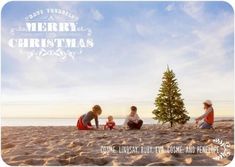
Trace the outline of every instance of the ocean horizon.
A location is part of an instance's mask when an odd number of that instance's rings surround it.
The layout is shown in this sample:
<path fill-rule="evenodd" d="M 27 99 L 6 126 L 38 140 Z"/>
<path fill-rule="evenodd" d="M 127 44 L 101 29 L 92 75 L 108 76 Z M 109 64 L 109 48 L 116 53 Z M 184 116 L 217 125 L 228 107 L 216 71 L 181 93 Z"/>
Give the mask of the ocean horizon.
<path fill-rule="evenodd" d="M 2 118 L 1 121 L 1 126 L 76 126 L 77 120 L 76 118 Z M 144 124 L 159 124 L 157 120 L 155 120 L 152 118 L 142 118 Z M 215 121 L 226 120 L 234 120 L 234 117 L 215 117 Z M 114 119 L 116 125 L 123 125 L 125 118 L 116 118 L 118 119 Z M 107 119 L 105 118 L 99 118 L 99 123 L 100 125 L 104 125 L 106 123 Z M 193 123 L 195 118 L 196 117 L 191 117 L 188 123 Z M 96 125 L 95 124 L 94 120 L 91 121 L 92 125 Z"/>

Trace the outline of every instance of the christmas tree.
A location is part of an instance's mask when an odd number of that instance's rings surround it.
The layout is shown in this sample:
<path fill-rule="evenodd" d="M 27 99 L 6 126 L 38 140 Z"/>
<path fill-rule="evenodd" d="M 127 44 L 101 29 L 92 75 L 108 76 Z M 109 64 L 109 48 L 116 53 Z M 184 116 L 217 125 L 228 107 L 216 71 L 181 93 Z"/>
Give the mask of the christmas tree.
<path fill-rule="evenodd" d="M 152 119 L 158 120 L 158 121 L 163 123 L 170 122 L 171 127 L 176 123 L 183 124 L 187 122 L 190 118 L 187 114 L 187 112 L 184 106 L 184 103 L 182 98 L 181 97 L 180 89 L 178 87 L 177 78 L 176 80 L 175 75 L 173 71 L 169 69 L 167 65 L 167 70 L 164 72 L 161 85 L 158 96 L 155 101 L 155 104 L 156 108 L 152 113 L 156 116 Z"/>

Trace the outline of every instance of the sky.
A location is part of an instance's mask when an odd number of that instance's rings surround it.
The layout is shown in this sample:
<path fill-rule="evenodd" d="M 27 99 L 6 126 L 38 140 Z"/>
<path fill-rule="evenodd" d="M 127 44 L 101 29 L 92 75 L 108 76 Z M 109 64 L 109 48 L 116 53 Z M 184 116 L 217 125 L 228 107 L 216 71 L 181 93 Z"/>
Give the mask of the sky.
<path fill-rule="evenodd" d="M 25 117 L 74 118 L 90 110 L 93 104 L 100 104 L 103 109 L 102 118 L 111 115 L 118 117 L 122 117 L 128 114 L 130 106 L 135 104 L 138 108 L 138 112 L 141 117 L 153 117 L 154 102 L 162 81 L 162 76 L 168 65 L 175 73 L 189 116 L 193 117 L 201 115 L 203 111 L 202 102 L 207 99 L 211 99 L 217 116 L 233 116 L 234 108 L 233 104 L 234 92 L 234 15 L 232 7 L 227 2 L 61 2 L 10 2 L 3 7 L 1 15 L 2 20 L 1 31 L 2 46 L 1 55 L 2 117 Z M 9 47 L 8 41 L 11 36 L 10 29 L 24 22 L 25 17 L 37 9 L 56 8 L 65 9 L 79 17 L 78 23 L 92 29 L 92 36 L 94 40 L 94 47 L 86 50 L 73 60 L 69 59 L 62 62 L 55 59 L 44 59 L 40 61 L 26 58 L 25 53 Z"/>

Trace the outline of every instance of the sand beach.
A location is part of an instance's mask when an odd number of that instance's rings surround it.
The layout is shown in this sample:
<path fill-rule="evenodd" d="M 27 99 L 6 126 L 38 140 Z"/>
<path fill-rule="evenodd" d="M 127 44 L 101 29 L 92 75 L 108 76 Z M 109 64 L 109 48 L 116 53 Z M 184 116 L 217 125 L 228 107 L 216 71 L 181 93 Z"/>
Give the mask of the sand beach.
<path fill-rule="evenodd" d="M 144 125 L 141 130 L 119 130 L 105 131 L 101 130 L 87 131 L 78 131 L 74 126 L 56 126 L 38 127 L 34 126 L 16 127 L 2 127 L 1 138 L 2 159 L 9 165 L 17 166 L 28 165 L 58 166 L 65 165 L 106 165 L 110 166 L 114 165 L 123 166 L 135 165 L 139 166 L 180 165 L 225 165 L 232 161 L 234 149 L 234 122 L 232 121 L 219 121 L 214 123 L 214 129 L 207 130 L 197 129 L 194 124 L 190 123 L 184 125 L 171 128 L 167 125 Z M 219 158 L 222 153 L 226 154 Z"/>

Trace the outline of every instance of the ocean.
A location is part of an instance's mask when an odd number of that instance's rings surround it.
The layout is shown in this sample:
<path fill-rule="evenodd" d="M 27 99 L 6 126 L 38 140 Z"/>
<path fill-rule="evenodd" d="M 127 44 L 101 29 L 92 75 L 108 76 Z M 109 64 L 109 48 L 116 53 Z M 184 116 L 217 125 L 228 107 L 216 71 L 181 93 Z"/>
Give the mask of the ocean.
<path fill-rule="evenodd" d="M 45 118 L 46 119 L 39 118 L 41 119 L 29 118 L 25 119 L 19 118 L 20 119 L 12 118 L 2 118 L 1 121 L 1 126 L 76 126 L 77 120 L 78 119 L 64 118 L 66 119 L 58 118 L 49 118 L 51 119 Z M 144 118 L 142 119 L 145 125 L 146 124 L 158 124 L 158 121 L 155 120 L 151 118 Z M 123 124 L 125 120 L 124 118 L 119 118 L 114 120 L 117 126 L 118 125 L 123 125 Z M 233 120 L 233 117 L 216 117 L 215 119 L 216 121 L 221 120 Z M 105 124 L 107 119 L 105 118 L 99 118 L 99 124 L 101 125 Z M 192 118 L 188 121 L 190 122 L 194 122 L 194 118 Z M 93 126 L 95 124 L 93 120 L 92 122 Z"/>

